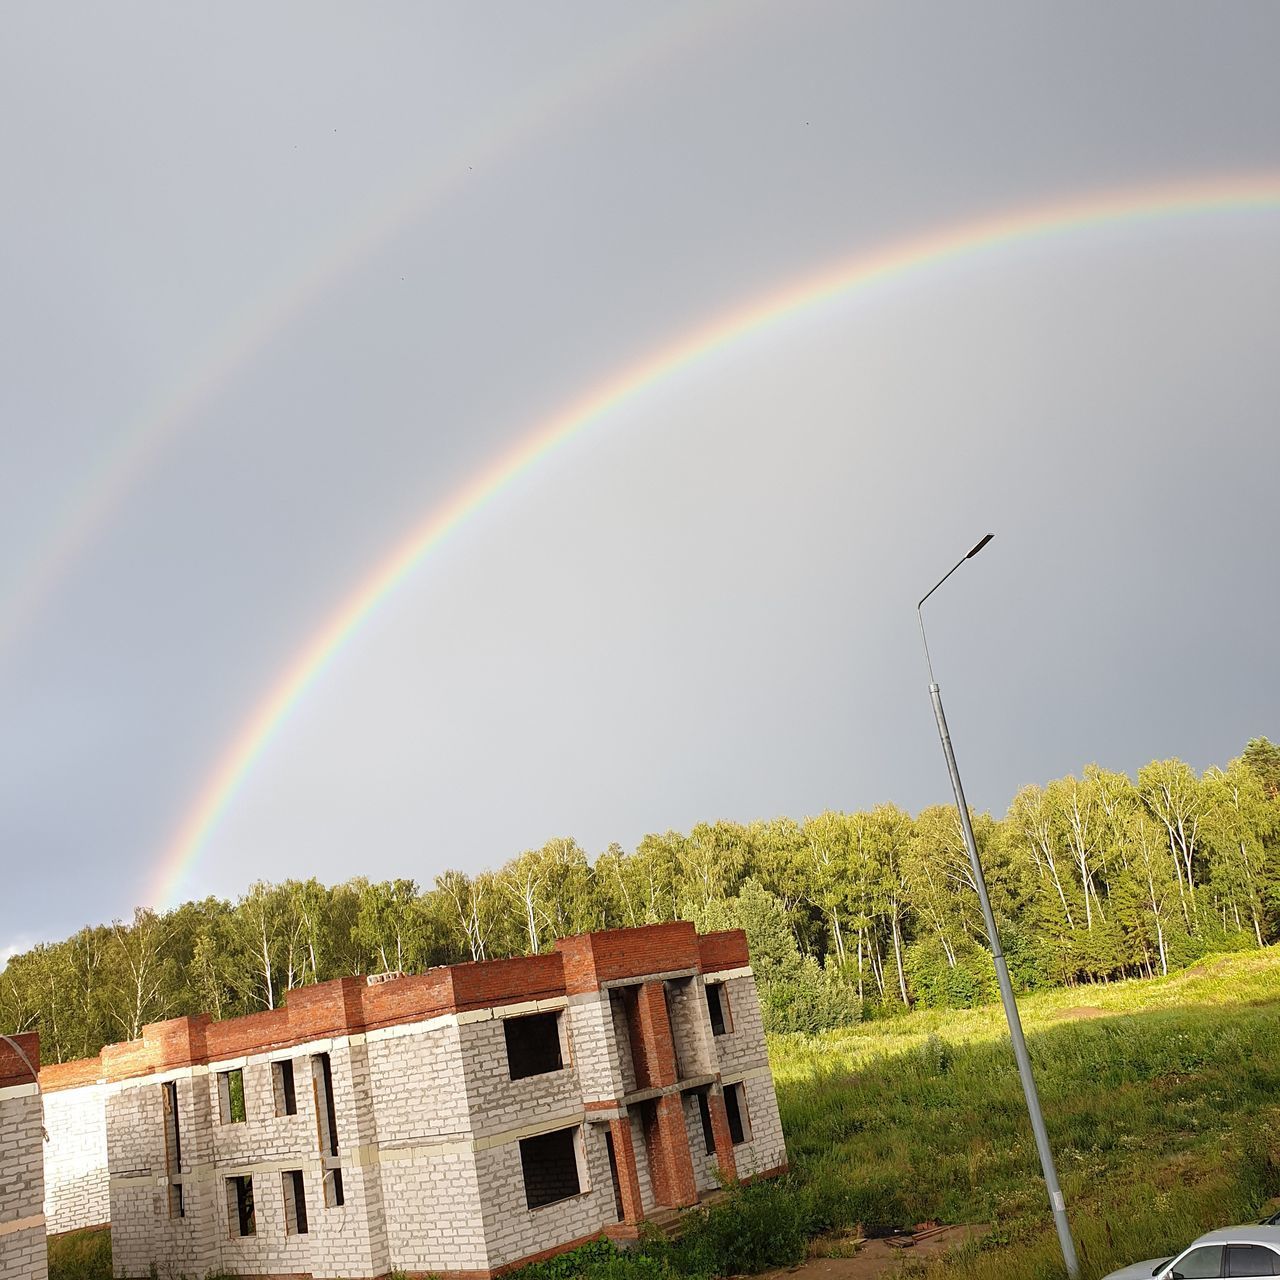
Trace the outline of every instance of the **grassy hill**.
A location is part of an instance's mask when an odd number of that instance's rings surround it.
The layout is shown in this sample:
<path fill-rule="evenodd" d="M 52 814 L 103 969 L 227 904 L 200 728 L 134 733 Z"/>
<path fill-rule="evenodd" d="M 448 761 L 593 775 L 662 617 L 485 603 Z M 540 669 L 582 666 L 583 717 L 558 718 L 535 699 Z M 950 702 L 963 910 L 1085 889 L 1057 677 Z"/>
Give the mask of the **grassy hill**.
<path fill-rule="evenodd" d="M 1041 1097 L 1086 1276 L 1096 1276 L 1125 1261 L 1171 1252 L 1204 1229 L 1253 1216 L 1263 1200 L 1280 1190 L 1280 948 L 1213 958 L 1169 978 L 1038 994 L 1020 1001 Z M 916 1013 L 838 1033 L 774 1039 L 770 1048 L 789 1147 L 814 1229 L 903 1226 L 930 1220 L 990 1223 L 994 1231 L 981 1253 L 944 1271 L 950 1277 L 1029 1279 L 1062 1275 L 1039 1171 L 1000 1007 Z"/>

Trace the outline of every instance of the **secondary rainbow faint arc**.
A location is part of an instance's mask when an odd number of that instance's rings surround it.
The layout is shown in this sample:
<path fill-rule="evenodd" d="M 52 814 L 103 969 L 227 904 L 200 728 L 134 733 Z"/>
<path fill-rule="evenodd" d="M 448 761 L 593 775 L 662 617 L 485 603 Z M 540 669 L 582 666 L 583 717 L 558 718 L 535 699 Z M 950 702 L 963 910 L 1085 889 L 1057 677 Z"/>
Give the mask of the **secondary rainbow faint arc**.
<path fill-rule="evenodd" d="M 1094 227 L 1159 218 L 1255 210 L 1280 212 L 1280 175 L 1268 174 L 1167 187 L 1122 191 L 991 216 L 863 253 L 710 321 L 619 372 L 539 425 L 417 525 L 342 603 L 268 691 L 221 759 L 161 860 L 148 900 L 159 906 L 167 904 L 250 771 L 298 702 L 377 608 L 448 535 L 542 459 L 636 395 L 734 343 L 822 303 L 973 254 Z"/>
<path fill-rule="evenodd" d="M 317 253 L 305 254 L 300 268 L 271 282 L 246 305 L 229 316 L 204 348 L 198 361 L 119 433 L 56 507 L 25 568 L 0 590 L 0 657 L 40 612 L 61 582 L 92 547 L 101 530 L 124 508 L 130 492 L 157 464 L 165 450 L 245 367 L 355 268 L 461 190 L 474 168 L 483 171 L 522 143 L 547 131 L 551 122 L 650 67 L 661 56 L 672 57 L 717 32 L 722 16 L 740 14 L 742 6 L 677 9 L 678 22 L 664 17 L 600 50 L 573 79 L 545 84 L 537 94 L 508 103 L 492 127 L 457 145 L 444 169 L 370 203 L 355 220 Z"/>

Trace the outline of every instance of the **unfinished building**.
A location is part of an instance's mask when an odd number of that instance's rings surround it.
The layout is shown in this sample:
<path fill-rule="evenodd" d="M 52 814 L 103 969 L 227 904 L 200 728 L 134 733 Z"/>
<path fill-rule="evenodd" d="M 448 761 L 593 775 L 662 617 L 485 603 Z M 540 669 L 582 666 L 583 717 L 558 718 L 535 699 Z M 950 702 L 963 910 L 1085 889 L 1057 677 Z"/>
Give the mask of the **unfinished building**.
<path fill-rule="evenodd" d="M 480 1280 L 597 1237 L 634 1238 L 646 1217 L 695 1204 L 722 1182 L 776 1174 L 785 1167 L 785 1150 L 745 938 L 740 931 L 699 936 L 686 922 L 562 938 L 550 954 L 437 968 L 419 976 L 345 979 L 293 990 L 282 1009 L 219 1022 L 196 1016 L 148 1026 L 141 1040 L 105 1048 L 99 1058 L 45 1072 L 51 1122 L 48 1201 L 57 1230 L 101 1221 L 107 1195 L 116 1276 L 219 1272 L 258 1276 L 379 1277 L 391 1272 Z"/>
<path fill-rule="evenodd" d="M 35 1072 L 39 1069 L 39 1046 L 36 1034 L 0 1038 L 0 1280 L 45 1280 L 47 1273 L 45 1220 L 42 1205 L 44 1189 L 41 1101 Z"/>

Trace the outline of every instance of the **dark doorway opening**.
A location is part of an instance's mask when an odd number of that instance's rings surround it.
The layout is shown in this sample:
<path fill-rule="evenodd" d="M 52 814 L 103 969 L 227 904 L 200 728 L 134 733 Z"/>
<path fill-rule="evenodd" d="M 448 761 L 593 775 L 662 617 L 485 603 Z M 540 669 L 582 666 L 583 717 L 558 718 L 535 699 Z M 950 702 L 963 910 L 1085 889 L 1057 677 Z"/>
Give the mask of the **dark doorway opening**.
<path fill-rule="evenodd" d="M 618 1166 L 612 1132 L 606 1131 L 606 1145 L 609 1162 L 617 1220 L 622 1221 L 624 1217 L 624 1206 L 622 1196 Z"/>

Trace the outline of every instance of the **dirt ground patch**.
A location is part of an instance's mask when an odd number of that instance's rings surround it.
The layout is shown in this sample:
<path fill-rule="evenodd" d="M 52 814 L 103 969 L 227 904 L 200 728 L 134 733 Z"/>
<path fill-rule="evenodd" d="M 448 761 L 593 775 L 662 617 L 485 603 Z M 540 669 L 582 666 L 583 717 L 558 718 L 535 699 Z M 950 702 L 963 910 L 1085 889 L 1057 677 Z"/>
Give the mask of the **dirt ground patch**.
<path fill-rule="evenodd" d="M 956 1226 L 927 1229 L 912 1236 L 862 1242 L 854 1257 L 816 1257 L 794 1268 L 768 1273 L 762 1280 L 873 1280 L 898 1274 L 906 1262 L 931 1259 L 958 1245 L 980 1237 L 987 1232 L 985 1227 Z"/>
<path fill-rule="evenodd" d="M 1083 1020 L 1109 1016 L 1105 1010 L 1092 1006 L 1073 1006 L 1060 1011 L 1053 1016 L 1059 1020 Z"/>

